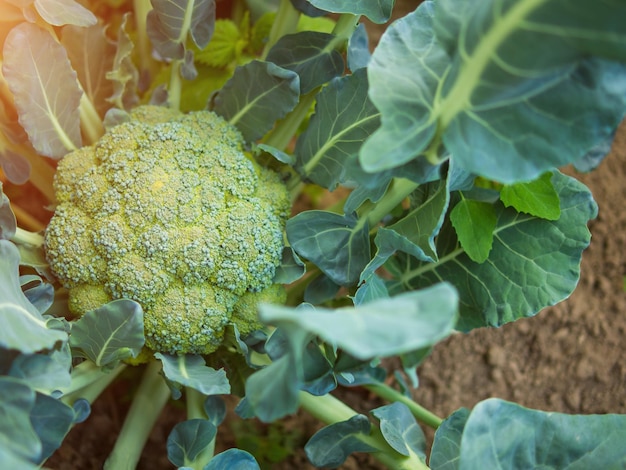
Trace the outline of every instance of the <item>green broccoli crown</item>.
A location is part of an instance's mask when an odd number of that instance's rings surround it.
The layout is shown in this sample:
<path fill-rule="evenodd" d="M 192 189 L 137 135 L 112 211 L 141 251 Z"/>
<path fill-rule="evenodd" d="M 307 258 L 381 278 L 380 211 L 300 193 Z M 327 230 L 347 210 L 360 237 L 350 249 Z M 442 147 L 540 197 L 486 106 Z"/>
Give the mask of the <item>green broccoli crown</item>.
<path fill-rule="evenodd" d="M 219 347 L 226 324 L 234 323 L 247 333 L 257 328 L 256 305 L 251 299 L 282 301 L 285 295 L 272 282 L 284 246 L 283 231 L 290 205 L 288 192 L 277 174 L 258 165 L 246 157 L 241 136 L 234 127 L 212 112 L 203 111 L 186 114 L 157 106 L 142 106 L 133 111 L 129 121 L 111 128 L 95 145 L 70 153 L 59 162 L 55 182 L 58 205 L 45 234 L 46 254 L 52 270 L 69 292 L 71 312 L 81 314 L 114 299 L 129 298 L 141 303 L 145 313 L 146 345 L 159 352 L 207 354 Z"/>

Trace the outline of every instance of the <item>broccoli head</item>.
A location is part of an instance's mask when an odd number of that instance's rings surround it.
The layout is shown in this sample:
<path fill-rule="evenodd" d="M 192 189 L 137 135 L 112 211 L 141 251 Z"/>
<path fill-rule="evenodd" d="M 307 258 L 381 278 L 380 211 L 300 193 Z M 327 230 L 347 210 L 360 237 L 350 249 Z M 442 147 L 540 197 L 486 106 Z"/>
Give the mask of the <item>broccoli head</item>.
<path fill-rule="evenodd" d="M 241 136 L 234 127 L 212 112 L 203 111 L 186 114 L 157 106 L 142 106 L 132 112 L 128 121 L 112 128 L 93 146 L 84 147 L 67 155 L 60 162 L 54 179 L 58 205 L 45 233 L 46 254 L 52 271 L 69 291 L 69 309 L 79 315 L 114 299 L 125 298 L 136 300 L 144 308 L 146 344 L 151 350 L 168 353 L 206 354 L 218 349 L 227 325 L 233 323 L 245 334 L 257 329 L 256 306 L 260 301 L 284 302 L 285 289 L 272 283 L 284 247 L 283 230 L 290 206 L 289 194 L 277 174 L 246 157 Z"/>

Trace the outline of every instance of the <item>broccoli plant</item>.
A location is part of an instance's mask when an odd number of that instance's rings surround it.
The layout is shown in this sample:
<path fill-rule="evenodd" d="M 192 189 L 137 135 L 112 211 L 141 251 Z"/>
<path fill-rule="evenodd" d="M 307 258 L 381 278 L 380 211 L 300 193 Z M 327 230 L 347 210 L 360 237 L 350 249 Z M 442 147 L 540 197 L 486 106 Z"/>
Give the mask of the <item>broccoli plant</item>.
<path fill-rule="evenodd" d="M 625 465 L 626 416 L 578 416 L 543 412 L 494 398 L 439 418 L 414 400 L 418 368 L 434 345 L 456 332 L 497 327 L 534 314 L 569 297 L 579 280 L 581 254 L 591 241 L 587 225 L 598 209 L 588 188 L 558 169 L 571 164 L 586 171 L 600 164 L 626 111 L 625 4 L 609 0 L 429 0 L 388 26 L 379 43 L 370 48 L 364 19 L 381 24 L 391 19 L 394 0 L 333 1 L 327 0 L 232 1 L 197 0 L 9 1 L 0 5 L 2 55 L 0 161 L 5 188 L 27 184 L 28 197 L 8 197 L 0 186 L 0 408 L 1 468 L 42 468 L 74 426 L 88 426 L 91 406 L 112 384 L 138 376 L 128 412 L 104 469 L 135 469 L 162 408 L 184 401 L 188 418 L 172 428 L 164 452 L 174 467 L 209 470 L 261 468 L 254 455 L 236 447 L 217 453 L 218 429 L 226 415 L 225 394 L 236 400 L 236 419 L 274 423 L 302 408 L 327 425 L 310 437 L 303 450 L 313 466 L 336 468 L 353 452 L 371 453 L 383 468 L 617 468 Z M 349 407 L 333 393 L 338 387 L 363 387 L 388 403 L 366 413 Z M 421 426 L 436 428 L 433 442 L 427 443 Z"/>

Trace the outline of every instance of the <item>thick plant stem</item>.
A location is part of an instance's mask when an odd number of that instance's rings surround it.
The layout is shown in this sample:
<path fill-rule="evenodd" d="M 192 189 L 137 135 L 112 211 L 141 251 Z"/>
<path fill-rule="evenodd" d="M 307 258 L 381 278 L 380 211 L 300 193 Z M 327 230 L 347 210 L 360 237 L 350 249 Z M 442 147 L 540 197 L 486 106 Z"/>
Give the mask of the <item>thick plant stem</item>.
<path fill-rule="evenodd" d="M 10 240 L 19 245 L 29 245 L 38 248 L 44 246 L 44 238 L 41 234 L 28 231 L 21 228 L 17 226 L 15 234 Z"/>
<path fill-rule="evenodd" d="M 140 385 L 136 393 L 114 447 L 104 466 L 104 470 L 131 470 L 135 469 L 141 455 L 144 446 L 161 411 L 170 397 L 170 392 L 163 378 L 159 373 L 161 368 L 161 362 L 155 360 L 148 364 Z"/>
<path fill-rule="evenodd" d="M 195 419 L 208 419 L 207 415 L 204 409 L 204 403 L 206 396 L 200 392 L 190 387 L 186 387 L 185 390 L 186 397 L 187 417 L 188 420 Z M 215 451 L 216 437 L 214 437 L 211 441 L 194 459 L 193 463 L 188 464 L 190 469 L 201 470 L 212 460 Z"/>
<path fill-rule="evenodd" d="M 378 450 L 379 451 L 372 454 L 389 469 L 400 470 L 424 470 L 430 468 L 416 455 L 405 456 L 394 450 L 386 441 L 377 427 L 372 426 L 372 430 L 369 435 L 361 435 L 355 436 L 364 443 Z M 358 413 L 341 401 L 329 394 L 322 396 L 314 396 L 306 392 L 300 392 L 300 405 L 311 415 L 328 425 L 348 420 Z"/>
<path fill-rule="evenodd" d="M 115 379 L 127 366 L 122 363 L 112 370 L 104 372 L 101 368 L 91 361 L 84 361 L 72 370 L 70 386 L 66 389 L 61 390 L 63 394 L 61 401 L 71 406 L 77 399 L 81 398 L 86 399 L 89 403 L 93 403 L 97 398 Z"/>
<path fill-rule="evenodd" d="M 364 385 L 365 387 L 380 397 L 388 401 L 395 402 L 400 402 L 406 405 L 417 420 L 435 429 L 439 427 L 443 421 L 442 419 L 423 407 L 401 393 L 385 384 L 379 384 Z"/>

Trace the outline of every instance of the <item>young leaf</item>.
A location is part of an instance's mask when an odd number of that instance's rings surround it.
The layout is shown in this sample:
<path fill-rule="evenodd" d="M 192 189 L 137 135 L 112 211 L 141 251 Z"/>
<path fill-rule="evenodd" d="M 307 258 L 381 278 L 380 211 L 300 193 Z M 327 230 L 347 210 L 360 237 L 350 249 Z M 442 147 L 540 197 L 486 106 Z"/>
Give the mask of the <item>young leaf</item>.
<path fill-rule="evenodd" d="M 35 0 L 34 5 L 36 10 L 46 22 L 54 26 L 73 25 L 81 27 L 94 26 L 97 22 L 97 18 L 93 13 L 74 0 Z"/>
<path fill-rule="evenodd" d="M 356 15 L 366 15 L 372 22 L 382 24 L 389 20 L 395 0 L 362 0 L 346 2 L 339 2 L 336 0 L 309 0 L 309 3 L 318 8 L 327 11 L 335 13 L 348 13 Z"/>
<path fill-rule="evenodd" d="M 341 308 L 333 310 L 319 308 L 303 311 L 287 307 L 272 305 L 260 305 L 259 310 L 260 321 L 286 329 L 305 331 L 318 336 L 332 345 L 341 349 L 358 359 L 365 360 L 396 355 L 433 345 L 448 336 L 452 331 L 456 322 L 457 304 L 457 293 L 449 284 L 440 284 L 428 289 L 406 293 L 387 299 L 381 299 L 353 308 Z"/>
<path fill-rule="evenodd" d="M 286 69 L 296 72 L 300 78 L 300 94 L 305 94 L 326 83 L 333 78 L 340 76 L 345 68 L 343 57 L 334 47 L 335 35 L 313 31 L 305 31 L 297 33 L 285 35 L 278 40 L 268 53 L 266 60 Z"/>
<path fill-rule="evenodd" d="M 48 328 L 44 319 L 35 307 L 29 302 L 22 292 L 18 277 L 20 259 L 18 249 L 11 242 L 0 239 L 0 315 L 3 319 L 3 327 L 0 331 L 0 347 L 17 350 L 26 354 L 32 353 L 46 349 L 52 349 L 58 343 L 67 341 L 68 337 L 65 332 Z"/>
<path fill-rule="evenodd" d="M 368 419 L 363 415 L 356 415 L 346 421 L 340 422 L 325 427 L 315 433 L 307 443 L 304 449 L 309 460 L 315 467 L 326 467 L 335 468 L 340 466 L 352 452 L 375 452 L 377 449 L 363 442 L 358 436 L 369 436 L 371 425 Z"/>
<path fill-rule="evenodd" d="M 166 445 L 168 460 L 178 467 L 189 466 L 193 465 L 195 460 L 211 443 L 214 439 L 217 433 L 217 429 L 214 424 L 207 420 L 203 419 L 190 419 L 176 424 L 168 436 Z"/>
<path fill-rule="evenodd" d="M 369 260 L 370 247 L 369 242 L 369 228 L 366 221 L 357 219 L 355 215 L 341 215 L 325 211 L 311 210 L 303 212 L 288 220 L 286 229 L 289 242 L 292 247 L 300 256 L 313 262 L 330 278 L 338 285 L 354 285 L 358 280 L 361 272 Z"/>
<path fill-rule="evenodd" d="M 395 451 L 403 455 L 408 456 L 415 454 L 425 461 L 425 451 L 426 443 L 424 434 L 411 413 L 407 406 L 399 402 L 396 402 L 389 405 L 382 406 L 371 411 L 372 415 L 380 420 L 380 429 L 385 439 Z"/>
<path fill-rule="evenodd" d="M 110 367 L 125 359 L 137 356 L 145 343 L 143 319 L 143 310 L 137 302 L 125 299 L 112 301 L 101 307 L 85 313 L 80 319 L 73 323 L 70 338 L 70 344 L 75 354 L 89 359 L 101 367 Z"/>
<path fill-rule="evenodd" d="M 0 150 L 0 151 L 0 166 L 6 177 L 12 183 L 20 185 L 25 183 L 29 180 L 31 173 L 31 166 L 28 160 L 22 155 L 8 149 Z M 2 148 L 2 143 L 0 140 L 0 149 Z"/>
<path fill-rule="evenodd" d="M 158 353 L 154 356 L 163 362 L 163 372 L 167 380 L 177 385 L 193 388 L 205 395 L 230 394 L 230 388 L 224 369 L 216 370 L 207 366 L 204 359 L 200 356 L 192 355 L 173 356 Z"/>
<path fill-rule="evenodd" d="M 237 68 L 232 77 L 215 96 L 213 110 L 238 128 L 247 141 L 254 141 L 261 137 L 273 127 L 275 121 L 283 117 L 296 106 L 299 99 L 299 78 L 296 73 L 282 68 L 272 63 L 255 60 L 245 65 Z"/>
<path fill-rule="evenodd" d="M 116 52 L 116 47 L 106 38 L 104 26 L 98 24 L 88 28 L 73 26 L 65 26 L 62 31 L 61 42 L 66 50 L 70 61 L 76 73 L 86 95 L 97 110 L 100 117 L 104 116 L 112 104 L 106 100 L 113 94 L 113 82 L 106 78 L 107 73 L 113 69 L 113 62 Z"/>
<path fill-rule="evenodd" d="M 226 405 L 223 399 L 219 396 L 211 395 L 205 399 L 203 407 L 209 421 L 216 427 L 220 425 L 223 421 L 226 415 Z"/>
<path fill-rule="evenodd" d="M 606 468 L 623 468 L 626 464 L 626 456 L 623 445 L 626 440 L 626 415 L 567 415 L 560 413 L 549 413 L 528 409 L 516 404 L 493 398 L 479 403 L 471 412 L 463 430 L 460 457 L 461 468 L 502 468 L 510 466 L 513 461 L 517 468 L 554 468 L 565 469 Z"/>
<path fill-rule="evenodd" d="M 466 254 L 476 263 L 483 263 L 488 257 L 493 245 L 494 233 L 497 222 L 496 212 L 494 206 L 486 202 L 472 200 L 463 198 L 454 207 L 450 214 L 450 220 L 455 229 L 459 241 Z"/>
<path fill-rule="evenodd" d="M 464 428 L 471 411 L 465 408 L 461 408 L 452 414 L 437 428 L 434 439 L 430 456 L 429 464 L 432 470 L 460 470 L 460 457 L 461 441 Z"/>
<path fill-rule="evenodd" d="M 25 296 L 32 305 L 42 314 L 46 312 L 54 302 L 54 287 L 52 284 L 43 282 L 40 276 L 34 275 L 24 275 L 20 277 L 20 283 Z"/>
<path fill-rule="evenodd" d="M 10 202 L 8 198 L 4 193 L 2 187 L 2 183 L 0 180 L 0 239 L 9 240 L 13 238 L 16 232 L 17 224 L 15 216 L 11 208 Z"/>
<path fill-rule="evenodd" d="M 560 207 L 558 195 L 551 181 L 552 177 L 552 173 L 545 173 L 539 178 L 530 182 L 522 182 L 504 186 L 500 193 L 500 198 L 506 207 L 513 207 L 519 212 L 525 213 L 549 220 L 557 220 L 560 216 Z"/>
<path fill-rule="evenodd" d="M 496 206 L 497 225 L 494 234 L 494 242 L 487 261 L 481 264 L 474 263 L 456 243 L 454 237 L 440 235 L 438 242 L 440 261 L 435 263 L 408 262 L 406 271 L 395 273 L 397 278 L 388 285 L 390 292 L 404 290 L 403 283 L 414 288 L 426 287 L 444 279 L 455 285 L 459 292 L 461 304 L 459 321 L 455 328 L 465 331 L 482 326 L 499 326 L 517 319 L 534 315 L 543 308 L 555 304 L 568 297 L 576 286 L 579 276 L 582 251 L 588 246 L 591 237 L 586 223 L 597 215 L 597 207 L 588 189 L 573 178 L 557 173 L 552 178 L 561 203 L 561 217 L 555 222 L 519 213 L 500 205 Z"/>
<path fill-rule="evenodd" d="M 22 23 L 11 30 L 5 41 L 2 72 L 13 95 L 20 122 L 28 134 L 31 143 L 40 154 L 53 158 L 59 159 L 72 150 L 79 148 L 82 144 L 80 131 L 79 102 L 82 94 L 64 48 L 53 39 L 50 33 L 31 23 Z"/>
<path fill-rule="evenodd" d="M 232 448 L 234 449 L 229 449 L 216 455 L 203 470 L 260 470 L 260 468 L 254 457 L 247 452 L 242 450 Z"/>
<path fill-rule="evenodd" d="M 366 69 L 361 69 L 349 76 L 332 80 L 318 95 L 315 111 L 306 130 L 298 139 L 295 151 L 296 159 L 296 168 L 301 175 L 320 185 L 332 190 L 337 186 L 344 171 L 344 166 L 347 158 L 359 152 L 362 142 L 379 127 L 379 113 L 368 98 L 368 83 Z"/>

